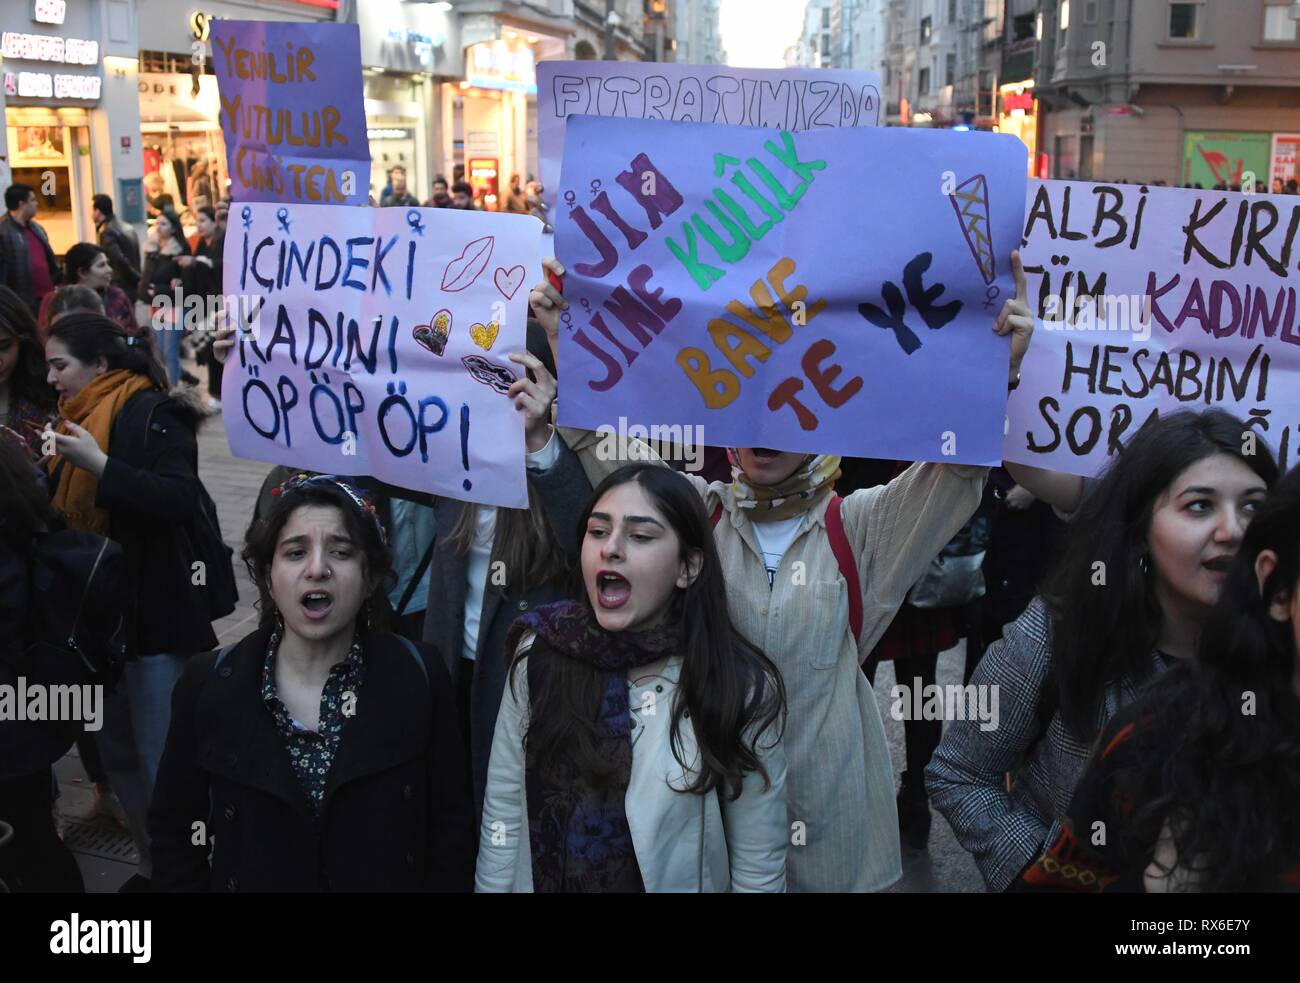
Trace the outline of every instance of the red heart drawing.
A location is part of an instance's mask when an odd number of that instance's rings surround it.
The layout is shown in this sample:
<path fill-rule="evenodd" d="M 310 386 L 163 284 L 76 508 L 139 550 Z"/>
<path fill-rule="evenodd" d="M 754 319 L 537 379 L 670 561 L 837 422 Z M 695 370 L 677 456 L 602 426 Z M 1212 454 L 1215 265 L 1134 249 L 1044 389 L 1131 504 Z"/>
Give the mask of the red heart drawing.
<path fill-rule="evenodd" d="M 512 299 L 524 280 L 526 273 L 525 266 L 517 265 L 507 270 L 503 268 L 496 268 L 494 275 L 494 282 L 498 290 L 508 299 Z"/>

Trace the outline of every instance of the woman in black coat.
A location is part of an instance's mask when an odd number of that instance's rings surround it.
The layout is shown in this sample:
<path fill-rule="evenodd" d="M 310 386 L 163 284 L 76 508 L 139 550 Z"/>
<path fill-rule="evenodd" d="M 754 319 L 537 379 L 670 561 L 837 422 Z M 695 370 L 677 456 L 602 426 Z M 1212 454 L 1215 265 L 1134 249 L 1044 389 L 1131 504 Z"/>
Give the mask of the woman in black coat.
<path fill-rule="evenodd" d="M 167 395 L 165 379 L 147 338 L 129 336 L 114 322 L 98 314 L 74 313 L 52 326 L 46 348 L 50 380 L 60 394 L 58 428 L 49 472 L 54 506 L 70 527 L 105 536 L 121 544 L 128 595 L 126 626 L 129 661 L 120 690 L 107 700 L 104 729 L 95 736 L 110 783 L 122 804 L 141 856 L 140 876 L 147 880 L 150 869 L 145 814 L 166 737 L 173 687 L 190 655 L 215 647 L 206 591 L 218 581 L 211 570 L 196 578 L 198 518 L 203 489 L 197 474 L 196 409 Z"/>
<path fill-rule="evenodd" d="M 200 296 L 205 300 L 201 324 L 186 324 L 191 328 L 210 329 L 208 313 L 216 309 L 214 302 L 223 292 L 223 267 L 224 235 L 217 223 L 214 209 L 208 205 L 195 210 L 198 235 L 192 256 L 179 256 L 176 261 L 183 272 L 182 281 L 186 294 Z M 223 371 L 223 362 L 207 357 L 208 353 L 199 351 L 195 353 L 200 362 L 208 366 L 208 393 L 216 408 L 220 406 Z"/>
<path fill-rule="evenodd" d="M 14 720 L 0 717 L 0 879 L 10 892 L 81 892 L 85 888 L 75 859 L 59 837 L 53 822 L 52 765 L 70 749 L 83 725 L 77 721 Z M 34 582 L 31 557 L 44 535 L 58 524 L 21 442 L 0 431 L 0 626 L 0 686 L 19 688 L 19 681 L 41 667 L 32 665 L 28 650 L 40 640 L 28 619 L 40 586 Z"/>
<path fill-rule="evenodd" d="M 281 486 L 272 510 L 250 527 L 243 556 L 262 597 L 260 628 L 232 648 L 193 660 L 176 689 L 172 723 L 150 814 L 156 891 L 469 891 L 473 884 L 476 832 L 450 680 L 438 652 L 379 630 L 390 565 L 386 537 L 371 503 L 354 487 L 330 475 L 297 475 Z"/>
<path fill-rule="evenodd" d="M 180 352 L 184 326 L 183 304 L 177 290 L 182 284 L 185 270 L 180 260 L 191 255 L 184 236 L 181 221 L 174 210 L 168 207 L 162 210 L 144 246 L 144 259 L 137 299 L 150 306 L 150 325 L 158 334 L 163 362 L 166 368 L 170 385 L 175 387 L 181 380 Z"/>

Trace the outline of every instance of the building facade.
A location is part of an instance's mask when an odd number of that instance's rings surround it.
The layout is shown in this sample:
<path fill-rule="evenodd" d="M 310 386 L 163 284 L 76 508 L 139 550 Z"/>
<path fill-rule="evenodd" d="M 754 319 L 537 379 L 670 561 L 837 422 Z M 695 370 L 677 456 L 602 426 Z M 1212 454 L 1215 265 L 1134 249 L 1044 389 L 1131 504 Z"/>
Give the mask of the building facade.
<path fill-rule="evenodd" d="M 674 0 L 676 26 L 675 39 L 675 60 L 681 63 L 694 64 L 724 64 L 726 55 L 722 45 L 719 28 L 720 18 L 720 0 Z"/>
<path fill-rule="evenodd" d="M 887 114 L 888 121 L 908 125 L 948 126 L 963 121 L 957 99 L 957 84 L 960 74 L 958 62 L 964 30 L 962 19 L 962 0 L 891 0 L 886 16 L 888 34 L 886 39 L 888 76 L 886 87 L 890 94 L 887 107 L 897 107 L 897 114 Z"/>
<path fill-rule="evenodd" d="M 483 208 L 498 206 L 513 175 L 522 182 L 538 172 L 536 62 L 547 59 L 614 57 L 623 60 L 676 60 L 679 48 L 698 64 L 724 62 L 718 29 L 720 0 L 457 0 L 455 4 L 388 0 L 4 0 L 0 145 L 0 187 L 20 180 L 33 186 L 41 197 L 39 217 L 60 256 L 76 241 L 95 238 L 90 201 L 98 191 L 113 195 L 120 216 L 144 229 L 147 188 L 160 188 L 191 223 L 203 189 L 210 201 L 230 193 L 211 38 L 211 24 L 222 19 L 357 23 L 371 158 L 370 191 L 379 200 L 396 165 L 405 168 L 408 190 L 423 201 L 430 198 L 434 177 L 465 174 Z"/>
<path fill-rule="evenodd" d="M 38 220 L 46 230 L 56 253 L 63 254 L 74 242 L 96 238 L 89 199 L 100 190 L 115 196 L 125 219 L 143 223 L 139 115 L 136 70 L 137 39 L 134 5 L 126 0 L 67 0 L 57 3 L 35 2 L 7 5 L 0 49 L 0 111 L 5 123 L 0 129 L 0 188 L 19 181 L 35 188 L 39 201 Z"/>
<path fill-rule="evenodd" d="M 1237 185 L 1250 178 L 1272 187 L 1274 179 L 1295 176 L 1300 131 L 1300 23 L 1290 17 L 1292 4 L 1275 0 L 1142 0 L 1040 0 L 1037 15 L 1037 70 L 1034 91 L 1041 110 L 1041 143 L 1050 176 L 1094 180 L 1164 181 L 1170 184 Z"/>
<path fill-rule="evenodd" d="M 804 26 L 800 37 L 794 47 L 794 64 L 800 67 L 817 68 L 833 67 L 834 57 L 831 28 L 834 0 L 808 0 L 804 13 Z"/>

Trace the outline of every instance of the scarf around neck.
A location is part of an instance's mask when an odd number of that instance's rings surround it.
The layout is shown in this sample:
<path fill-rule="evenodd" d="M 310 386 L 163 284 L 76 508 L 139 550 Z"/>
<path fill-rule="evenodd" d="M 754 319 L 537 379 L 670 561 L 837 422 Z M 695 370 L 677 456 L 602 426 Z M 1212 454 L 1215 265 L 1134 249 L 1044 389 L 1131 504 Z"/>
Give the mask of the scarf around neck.
<path fill-rule="evenodd" d="M 563 601 L 536 609 L 517 620 L 509 633 L 506 652 L 514 652 L 522 635 L 531 629 L 537 636 L 528 654 L 529 713 L 535 713 L 550 681 L 550 668 L 558 660 L 571 659 L 588 664 L 599 672 L 601 696 L 597 719 L 598 751 L 612 771 L 612 778 L 600 788 L 570 761 L 554 761 L 548 775 L 534 761 L 526 760 L 525 777 L 533 883 L 535 892 L 644 892 L 644 885 L 635 855 L 624 803 L 631 776 L 632 748 L 627 672 L 681 650 L 679 625 L 669 624 L 641 631 L 608 632 L 599 626 L 593 613 L 582 601 Z"/>
<path fill-rule="evenodd" d="M 76 423 L 92 435 L 101 450 L 108 454 L 112 426 L 127 401 L 139 392 L 152 389 L 154 385 L 146 376 L 120 369 L 103 373 L 88 384 L 71 400 L 61 399 L 58 407 L 61 420 L 57 428 L 63 434 L 71 433 L 63 421 Z M 58 474 L 58 484 L 51 503 L 70 527 L 103 535 L 108 533 L 109 513 L 96 505 L 98 478 L 90 472 L 71 464 L 56 454 L 47 464 L 50 475 Z"/>
<path fill-rule="evenodd" d="M 770 486 L 756 484 L 742 471 L 737 450 L 728 448 L 728 457 L 733 469 L 732 492 L 738 508 L 750 510 L 749 519 L 755 523 L 773 522 L 792 518 L 810 510 L 832 493 L 835 480 L 840 476 L 841 457 L 837 455 L 807 455 L 792 475 L 779 484 Z"/>

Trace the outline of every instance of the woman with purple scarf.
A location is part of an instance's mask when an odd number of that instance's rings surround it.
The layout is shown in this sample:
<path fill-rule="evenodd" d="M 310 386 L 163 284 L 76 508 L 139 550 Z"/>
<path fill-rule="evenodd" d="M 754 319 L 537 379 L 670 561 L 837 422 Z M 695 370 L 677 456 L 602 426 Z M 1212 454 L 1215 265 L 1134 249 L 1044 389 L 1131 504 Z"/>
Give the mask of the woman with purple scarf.
<path fill-rule="evenodd" d="M 596 488 L 580 520 L 582 597 L 531 611 L 516 623 L 507 649 L 514 657 L 496 728 L 483 810 L 476 888 L 484 892 L 667 892 L 784 891 L 787 842 L 785 759 L 781 738 L 785 715 L 785 690 L 773 663 L 738 633 L 729 618 L 721 569 L 704 505 L 684 478 L 666 468 L 634 463 L 610 475 Z"/>

